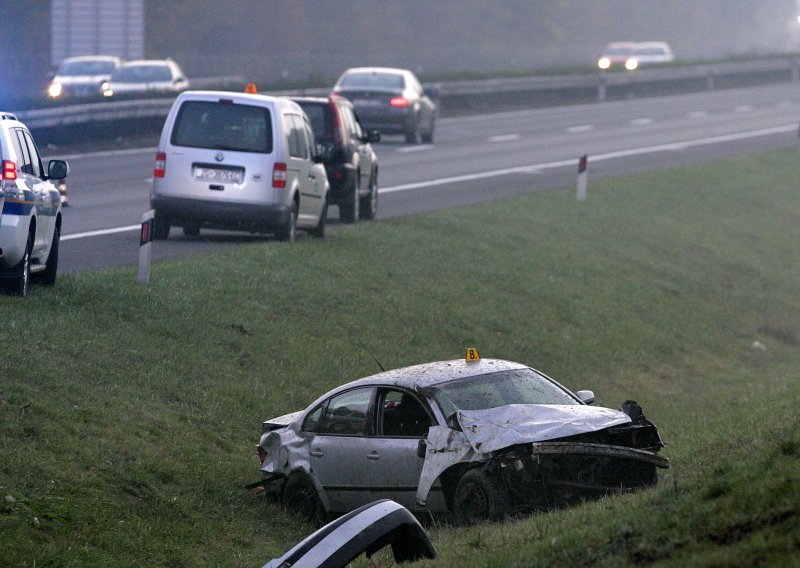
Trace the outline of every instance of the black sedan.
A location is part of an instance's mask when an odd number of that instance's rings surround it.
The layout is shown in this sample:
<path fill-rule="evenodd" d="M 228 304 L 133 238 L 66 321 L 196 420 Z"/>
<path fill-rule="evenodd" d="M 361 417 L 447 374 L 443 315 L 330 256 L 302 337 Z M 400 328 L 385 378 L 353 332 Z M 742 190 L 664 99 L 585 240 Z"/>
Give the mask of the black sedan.
<path fill-rule="evenodd" d="M 433 140 L 435 127 L 436 105 L 413 73 L 407 69 L 376 67 L 361 67 L 346 70 L 336 82 L 333 91 L 351 101 L 361 122 L 366 130 L 377 129 L 383 134 L 397 134 L 404 135 L 408 143 L 424 142 L 430 144 Z"/>

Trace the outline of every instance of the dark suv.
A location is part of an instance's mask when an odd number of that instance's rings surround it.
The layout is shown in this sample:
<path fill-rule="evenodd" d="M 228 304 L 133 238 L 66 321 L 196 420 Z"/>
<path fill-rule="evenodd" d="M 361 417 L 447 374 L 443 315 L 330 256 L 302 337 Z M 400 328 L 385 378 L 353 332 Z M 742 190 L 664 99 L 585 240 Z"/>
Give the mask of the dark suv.
<path fill-rule="evenodd" d="M 374 219 L 377 212 L 378 190 L 378 161 L 370 143 L 380 141 L 380 134 L 377 130 L 363 131 L 352 105 L 348 100 L 338 96 L 332 96 L 328 98 L 315 98 L 295 97 L 291 98 L 301 106 L 309 118 L 314 132 L 317 144 L 321 151 L 330 187 L 330 202 L 339 206 L 340 221 L 347 223 L 352 223 L 359 219 L 366 220 Z"/>

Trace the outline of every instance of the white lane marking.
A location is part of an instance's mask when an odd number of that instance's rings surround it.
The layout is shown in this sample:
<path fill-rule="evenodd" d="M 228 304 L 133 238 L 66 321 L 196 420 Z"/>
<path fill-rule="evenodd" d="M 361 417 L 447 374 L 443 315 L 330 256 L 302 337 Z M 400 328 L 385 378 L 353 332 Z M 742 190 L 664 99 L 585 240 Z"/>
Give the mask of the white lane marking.
<path fill-rule="evenodd" d="M 433 148 L 433 146 L 429 144 L 424 145 L 408 146 L 397 149 L 397 153 L 408 153 L 424 151 L 428 150 Z"/>
<path fill-rule="evenodd" d="M 589 163 L 597 162 L 651 153 L 684 150 L 693 147 L 760 137 L 797 131 L 797 123 L 752 131 L 691 140 L 675 143 L 613 152 L 588 156 Z M 406 191 L 426 187 L 431 187 L 466 181 L 482 179 L 504 175 L 519 174 L 539 174 L 542 170 L 559 168 L 577 165 L 578 159 L 565 160 L 529 165 L 437 179 L 421 182 L 386 187 L 379 190 L 381 194 Z M 136 230 L 140 230 L 140 224 L 61 236 L 62 241 L 119 233 Z"/>
<path fill-rule="evenodd" d="M 589 163 L 653 153 L 669 151 L 681 151 L 692 147 L 740 140 L 797 131 L 797 124 L 788 125 L 734 134 L 691 140 L 675 143 L 606 153 L 588 156 Z M 399 185 L 381 188 L 378 193 L 391 193 L 466 181 L 476 180 L 505 175 L 535 172 L 539 174 L 541 170 L 552 169 L 570 166 L 577 166 L 578 159 L 570 159 L 545 163 L 496 170 L 485 172 Z"/>
<path fill-rule="evenodd" d="M 646 125 L 650 124 L 654 122 L 652 118 L 641 118 L 637 119 L 631 120 L 630 124 L 634 126 L 639 126 Z"/>
<path fill-rule="evenodd" d="M 568 133 L 579 133 L 591 131 L 594 127 L 591 125 L 576 125 L 578 126 L 573 126 L 566 129 Z"/>
<path fill-rule="evenodd" d="M 141 229 L 141 225 L 131 225 L 127 226 L 92 231 L 61 236 L 60 240 L 63 241 L 86 238 L 100 236 L 132 231 Z"/>
<path fill-rule="evenodd" d="M 155 154 L 158 149 L 154 147 L 152 148 L 141 148 L 121 150 L 100 151 L 96 152 L 77 154 L 62 156 L 60 158 L 65 160 L 76 159 L 102 157 L 108 157 L 152 153 L 155 160 Z M 55 152 L 47 148 L 47 152 L 42 152 L 43 155 L 48 155 L 57 153 L 57 149 Z"/>
<path fill-rule="evenodd" d="M 488 138 L 488 141 L 493 143 L 520 140 L 520 134 L 508 134 L 506 135 L 502 135 L 492 136 Z"/>
<path fill-rule="evenodd" d="M 695 119 L 704 118 L 708 116 L 708 112 L 706 111 L 693 111 L 688 114 L 688 118 Z"/>
<path fill-rule="evenodd" d="M 735 111 L 740 113 L 752 111 L 753 107 L 749 105 L 740 105 L 735 107 Z"/>

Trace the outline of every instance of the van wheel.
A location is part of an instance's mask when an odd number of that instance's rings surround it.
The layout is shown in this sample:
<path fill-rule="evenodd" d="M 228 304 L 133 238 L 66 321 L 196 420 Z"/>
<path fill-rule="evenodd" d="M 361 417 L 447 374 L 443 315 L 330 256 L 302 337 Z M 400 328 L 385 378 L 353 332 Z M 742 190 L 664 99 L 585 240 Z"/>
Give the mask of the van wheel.
<path fill-rule="evenodd" d="M 164 240 L 168 238 L 170 231 L 171 226 L 168 217 L 156 213 L 154 219 L 153 239 L 158 240 Z"/>
<path fill-rule="evenodd" d="M 35 280 L 38 282 L 47 286 L 54 286 L 56 279 L 59 256 L 60 228 L 55 227 L 45 270 L 35 275 Z"/>
<path fill-rule="evenodd" d="M 324 238 L 325 234 L 326 223 L 328 210 L 328 200 L 326 195 L 320 215 L 320 218 L 317 226 L 313 229 L 308 230 L 308 233 L 312 236 L 316 238 Z"/>
<path fill-rule="evenodd" d="M 341 222 L 350 224 L 356 222 L 359 216 L 359 194 L 360 186 L 359 182 L 360 178 L 360 172 L 356 172 L 355 179 L 352 184 L 343 200 L 339 205 L 340 219 Z"/>
<path fill-rule="evenodd" d="M 507 490 L 500 479 L 489 475 L 480 468 L 474 468 L 467 471 L 458 482 L 453 499 L 453 511 L 456 523 L 460 525 L 469 525 L 484 521 L 498 521 L 503 519 L 510 506 L 510 498 Z"/>
<path fill-rule="evenodd" d="M 285 224 L 278 229 L 275 234 L 278 240 L 286 242 L 294 242 L 296 237 L 296 227 L 298 211 L 297 210 L 297 204 L 294 200 L 289 212 L 289 217 Z"/>
<path fill-rule="evenodd" d="M 8 287 L 8 291 L 13 295 L 24 297 L 28 292 L 30 277 L 31 251 L 32 251 L 34 239 L 34 230 L 30 229 L 25 251 L 23 256 L 16 268 L 19 272 L 17 276 L 10 280 Z"/>

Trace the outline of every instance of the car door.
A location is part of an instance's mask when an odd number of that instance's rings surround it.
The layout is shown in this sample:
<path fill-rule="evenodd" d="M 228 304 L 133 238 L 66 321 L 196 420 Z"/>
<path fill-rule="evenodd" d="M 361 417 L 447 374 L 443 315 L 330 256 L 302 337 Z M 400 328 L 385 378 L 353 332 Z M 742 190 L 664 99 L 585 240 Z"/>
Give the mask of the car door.
<path fill-rule="evenodd" d="M 29 132 L 21 128 L 16 128 L 14 133 L 17 141 L 16 149 L 19 154 L 20 163 L 18 169 L 28 195 L 25 195 L 25 202 L 31 200 L 36 214 L 36 229 L 33 250 L 33 255 L 37 256 L 50 245 L 55 219 L 54 207 L 51 200 L 50 191 L 54 187 L 50 183 L 43 180 L 44 174 L 38 152 Z"/>
<path fill-rule="evenodd" d="M 305 227 L 311 227 L 316 225 L 319 218 L 320 200 L 317 185 L 318 172 L 312 170 L 312 161 L 313 155 L 310 144 L 305 131 L 305 120 L 298 114 L 287 114 L 286 118 L 289 131 L 289 158 L 287 166 L 287 176 L 294 177 L 297 181 L 297 187 L 300 194 L 300 207 L 298 213 L 298 226 Z"/>
<path fill-rule="evenodd" d="M 348 511 L 369 502 L 371 494 L 366 473 L 368 464 L 366 448 L 366 438 L 368 431 L 368 413 L 375 389 L 371 386 L 348 390 L 335 396 L 308 415 L 310 419 L 319 411 L 319 421 L 303 427 L 312 437 L 309 444 L 309 459 L 311 471 L 325 492 L 334 512 Z"/>
<path fill-rule="evenodd" d="M 418 510 L 415 497 L 424 461 L 424 441 L 431 426 L 437 424 L 426 403 L 413 393 L 399 388 L 388 387 L 379 389 L 375 406 L 375 435 L 366 439 L 366 448 L 368 464 L 369 483 L 373 500 L 389 498 L 412 510 Z M 444 503 L 440 485 L 435 484 L 428 502 L 430 510 L 438 510 Z"/>
<path fill-rule="evenodd" d="M 345 123 L 348 129 L 350 139 L 355 146 L 354 150 L 358 152 L 359 156 L 358 160 L 360 175 L 360 180 L 359 187 L 363 191 L 369 188 L 371 182 L 373 166 L 373 160 L 372 149 L 369 143 L 366 142 L 366 136 L 362 128 L 351 107 L 345 106 L 343 109 L 343 113 L 346 118 Z"/>

